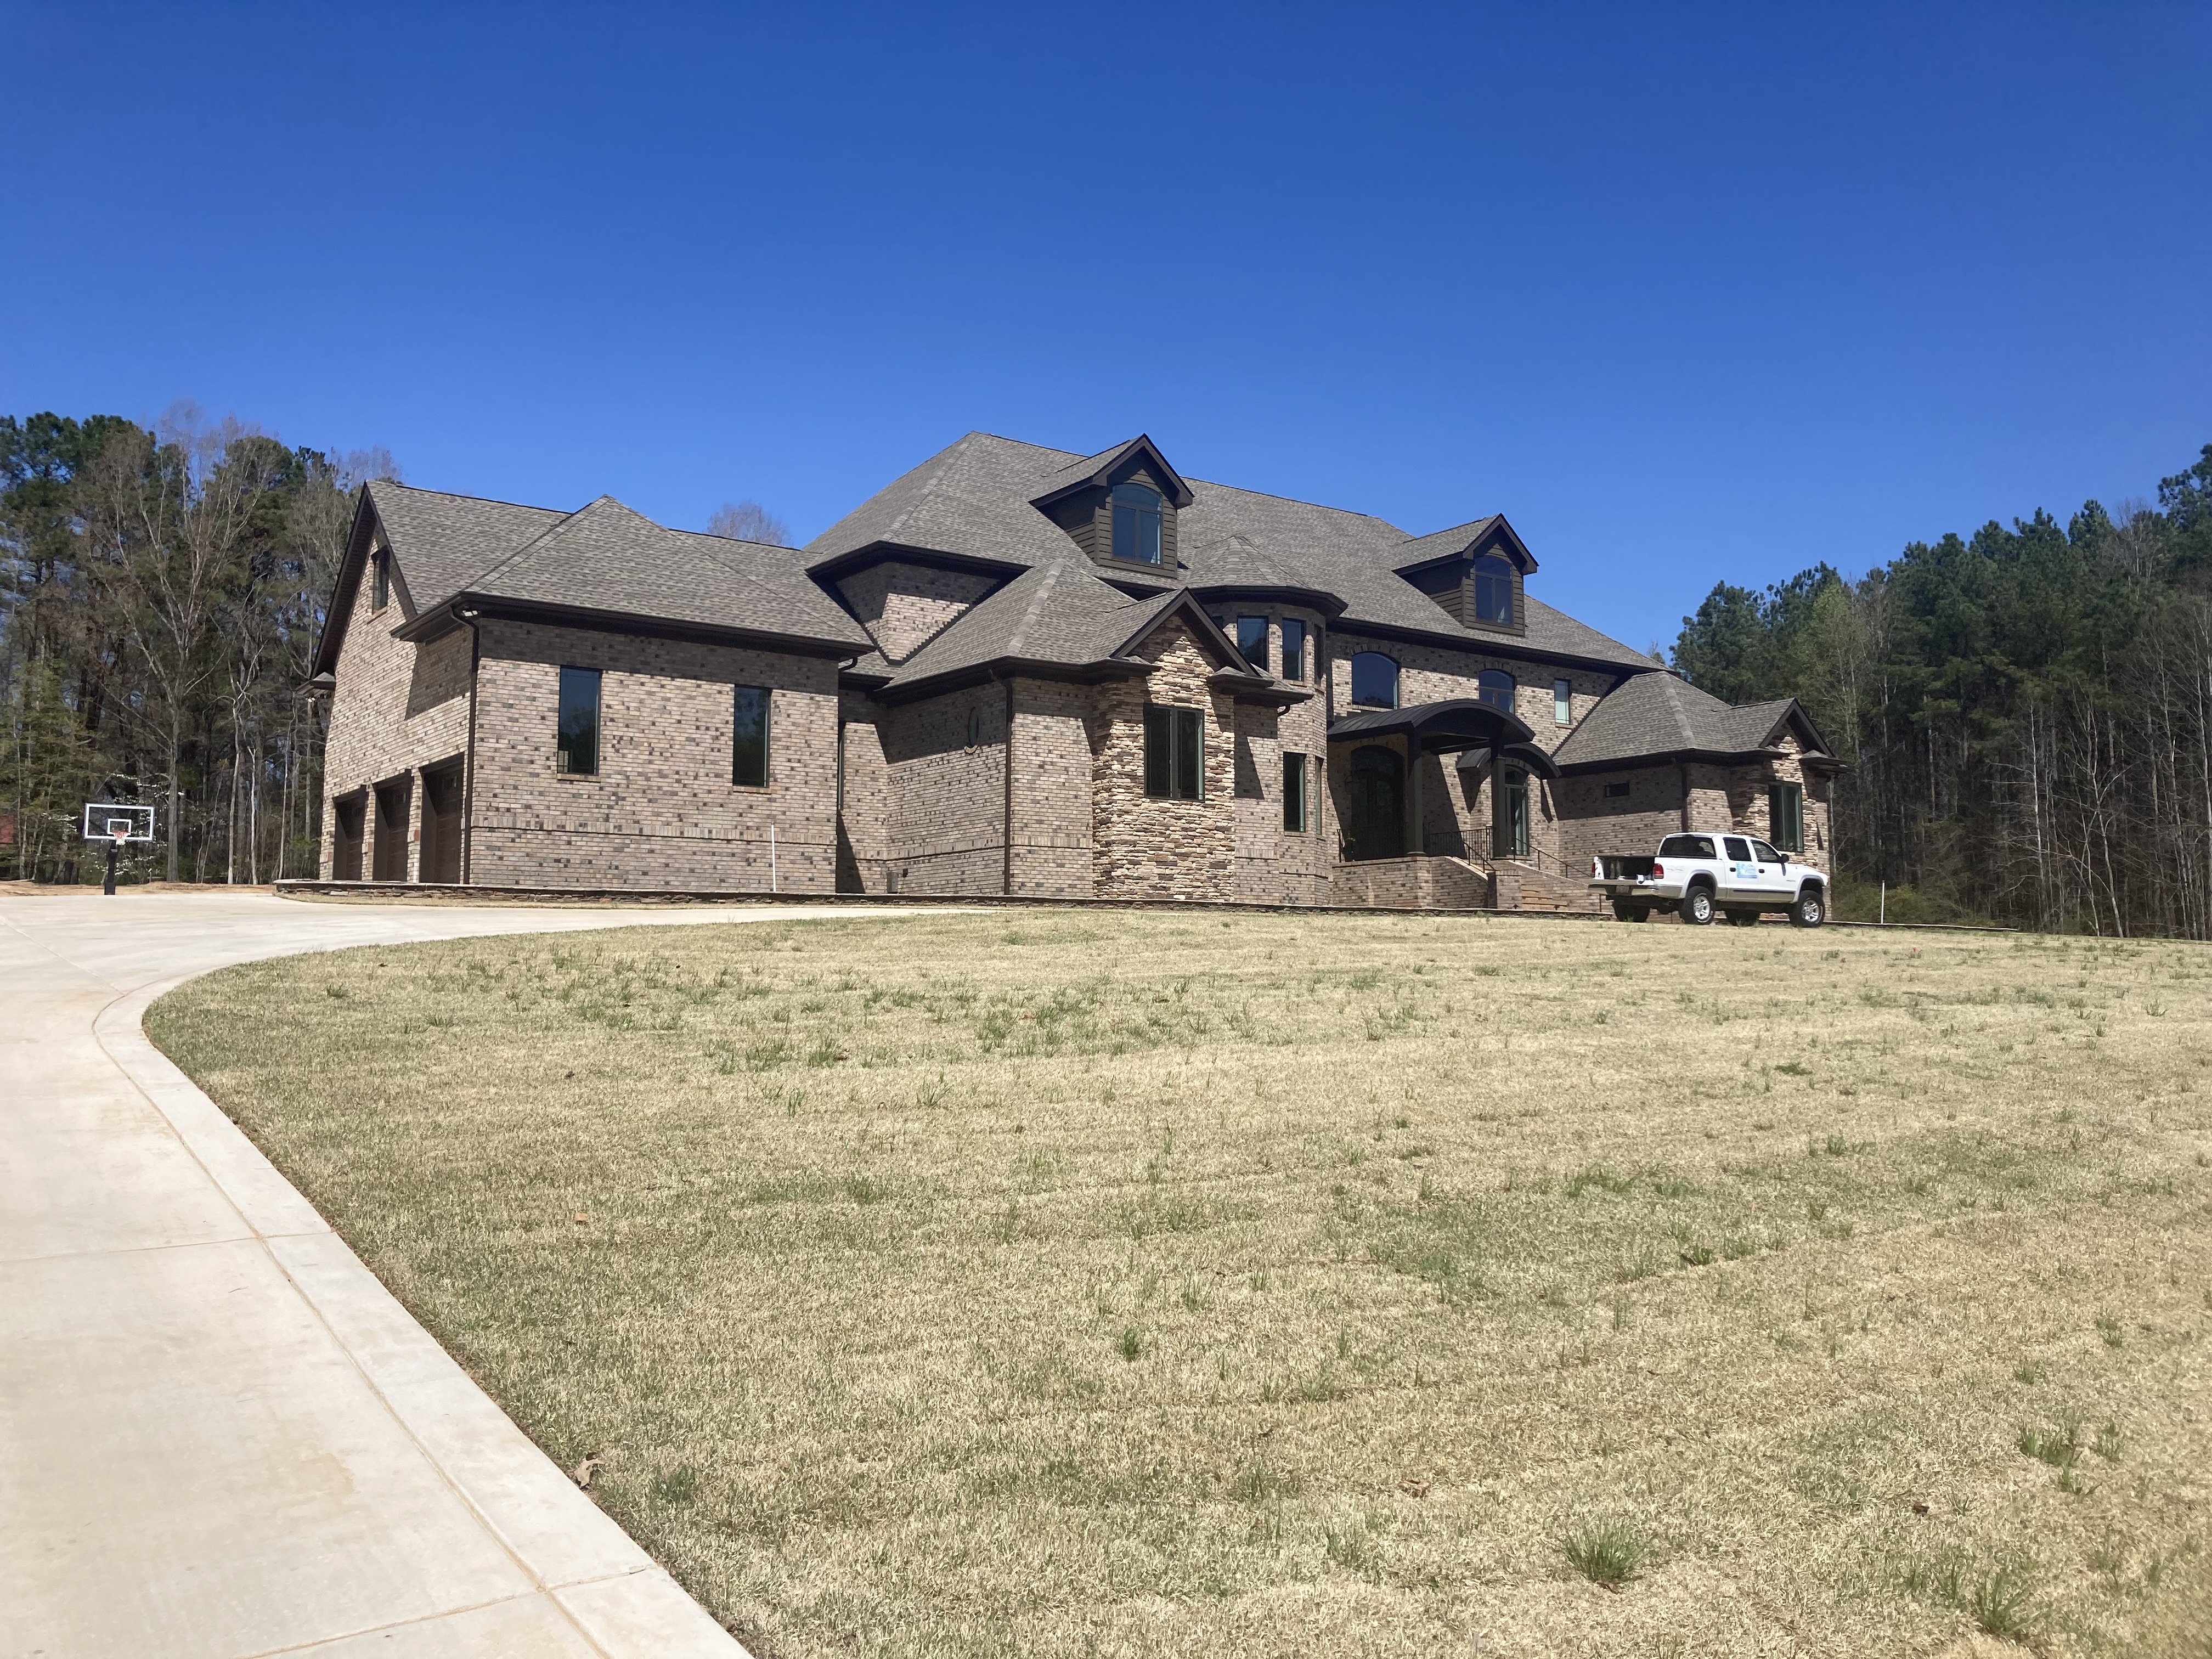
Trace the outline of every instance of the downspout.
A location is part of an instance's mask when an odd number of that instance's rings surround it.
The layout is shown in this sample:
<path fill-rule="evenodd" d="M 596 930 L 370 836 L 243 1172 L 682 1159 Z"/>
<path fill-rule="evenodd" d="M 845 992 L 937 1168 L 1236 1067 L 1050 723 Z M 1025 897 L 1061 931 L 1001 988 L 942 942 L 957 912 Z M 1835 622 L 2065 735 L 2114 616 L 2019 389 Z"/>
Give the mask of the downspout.
<path fill-rule="evenodd" d="M 461 884 L 468 886 L 472 876 L 474 788 L 477 758 L 477 728 L 478 684 L 481 659 L 481 635 L 475 611 L 460 611 L 456 613 L 469 626 L 471 635 L 471 658 L 467 742 L 464 760 L 464 788 L 461 809 Z"/>
<path fill-rule="evenodd" d="M 1003 775 L 1004 793 L 1003 801 L 1004 831 L 1003 837 L 1002 895 L 1012 896 L 1014 800 L 1014 777 L 1013 749 L 1015 703 L 1013 682 L 1010 677 L 1002 682 L 1005 688 L 1005 724 Z M 994 683 L 1001 683 L 995 670 L 988 671 Z"/>

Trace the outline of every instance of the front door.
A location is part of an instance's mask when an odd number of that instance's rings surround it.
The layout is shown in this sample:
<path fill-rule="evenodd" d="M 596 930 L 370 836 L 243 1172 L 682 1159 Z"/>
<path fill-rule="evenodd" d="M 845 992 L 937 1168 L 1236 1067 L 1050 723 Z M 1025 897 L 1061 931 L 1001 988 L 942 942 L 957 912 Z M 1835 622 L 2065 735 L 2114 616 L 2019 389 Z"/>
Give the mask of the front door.
<path fill-rule="evenodd" d="M 1520 860 L 1530 856 L 1530 823 L 1529 795 L 1527 774 L 1516 770 L 1504 770 L 1495 784 L 1495 804 L 1493 814 L 1492 856 Z"/>
<path fill-rule="evenodd" d="M 1753 838 L 1749 842 L 1757 868 L 1756 885 L 1762 896 L 1769 898 L 1794 896 L 1794 881 L 1782 854 L 1768 842 Z"/>

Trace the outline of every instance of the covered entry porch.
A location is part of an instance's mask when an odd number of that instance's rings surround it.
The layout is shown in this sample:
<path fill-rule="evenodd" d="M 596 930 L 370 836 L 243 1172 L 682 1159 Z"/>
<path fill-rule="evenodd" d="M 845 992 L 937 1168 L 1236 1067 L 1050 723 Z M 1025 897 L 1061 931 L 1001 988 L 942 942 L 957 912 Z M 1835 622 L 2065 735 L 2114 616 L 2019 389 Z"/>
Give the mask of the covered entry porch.
<path fill-rule="evenodd" d="M 1548 753 L 1534 743 L 1533 731 L 1506 708 L 1472 696 L 1354 714 L 1333 721 L 1328 731 L 1332 780 L 1340 790 L 1341 859 L 1349 864 L 1427 854 L 1433 852 L 1422 831 L 1429 815 L 1424 790 L 1442 787 L 1446 774 L 1498 779 L 1557 778 L 1558 771 Z M 1526 793 L 1499 789 L 1492 796 L 1505 800 L 1505 814 L 1493 822 L 1491 839 L 1474 856 L 1529 856 L 1529 809 Z M 1427 761 L 1448 755 L 1455 759 L 1435 780 L 1426 780 Z M 1463 857 L 1473 850 L 1461 845 L 1447 850 Z"/>

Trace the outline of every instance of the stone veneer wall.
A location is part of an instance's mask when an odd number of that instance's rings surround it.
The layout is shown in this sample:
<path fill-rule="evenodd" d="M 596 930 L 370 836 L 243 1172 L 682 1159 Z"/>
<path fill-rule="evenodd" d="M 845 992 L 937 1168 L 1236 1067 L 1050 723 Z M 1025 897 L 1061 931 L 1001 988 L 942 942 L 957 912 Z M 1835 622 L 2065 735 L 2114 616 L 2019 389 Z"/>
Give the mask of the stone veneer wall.
<path fill-rule="evenodd" d="M 469 881 L 486 884 L 755 890 L 775 886 L 790 892 L 830 892 L 835 886 L 836 662 L 830 659 L 508 622 L 483 622 L 477 678 L 477 746 L 470 792 Z M 599 772 L 589 778 L 555 771 L 559 670 L 563 665 L 602 670 Z M 743 787 L 731 781 L 733 685 L 771 688 L 769 784 Z"/>
<path fill-rule="evenodd" d="M 1228 607 L 1226 630 L 1233 639 L 1236 617 L 1263 615 L 1269 623 L 1267 659 L 1261 666 L 1279 676 L 1282 668 L 1281 624 L 1285 617 L 1305 623 L 1308 636 L 1305 683 L 1316 695 L 1281 708 L 1257 701 L 1231 704 L 1236 858 L 1232 896 L 1245 902 L 1325 903 L 1335 855 L 1334 821 L 1327 781 L 1328 763 L 1326 686 L 1315 665 L 1324 624 L 1320 613 L 1301 607 L 1247 602 Z M 1307 829 L 1288 831 L 1283 826 L 1283 762 L 1285 753 L 1302 753 L 1309 758 Z"/>
<path fill-rule="evenodd" d="M 887 561 L 847 576 L 837 583 L 839 591 L 890 663 L 903 661 L 997 586 L 1000 579 L 971 572 L 951 571 L 896 561 Z"/>
<path fill-rule="evenodd" d="M 380 613 L 370 611 L 370 562 L 365 560 L 355 594 L 353 617 L 333 672 L 336 685 L 325 748 L 320 872 L 326 879 L 333 875 L 335 802 L 371 786 L 405 777 L 410 786 L 407 872 L 410 880 L 419 872 L 421 769 L 462 755 L 467 747 L 472 641 L 465 628 L 421 647 L 390 637 L 405 620 L 398 598 L 400 581 L 393 580 L 392 603 Z M 370 803 L 362 864 L 365 874 L 372 868 L 375 814 Z"/>
<path fill-rule="evenodd" d="M 1136 653 L 1158 665 L 1149 678 L 1110 682 L 1100 689 L 1094 737 L 1094 892 L 1100 897 L 1218 898 L 1233 892 L 1236 840 L 1232 702 L 1206 684 L 1215 665 L 1186 623 L 1172 617 L 1138 647 Z M 1195 802 L 1155 799 L 1144 794 L 1144 708 L 1148 702 L 1195 707 L 1204 711 L 1203 799 Z"/>

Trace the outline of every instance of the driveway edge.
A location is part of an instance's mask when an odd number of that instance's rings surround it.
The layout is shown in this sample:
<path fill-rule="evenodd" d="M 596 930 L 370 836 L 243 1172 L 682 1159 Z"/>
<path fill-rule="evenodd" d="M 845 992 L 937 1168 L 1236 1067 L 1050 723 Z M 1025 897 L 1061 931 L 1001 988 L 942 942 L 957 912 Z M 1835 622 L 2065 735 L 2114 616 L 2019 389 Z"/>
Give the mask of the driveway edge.
<path fill-rule="evenodd" d="M 150 1004 L 197 974 L 142 987 L 107 1004 L 93 1024 L 97 1042 L 178 1135 L 433 1468 L 592 1644 L 611 1659 L 748 1659 L 747 1651 L 554 1464 L 380 1283 L 312 1206 L 225 1114 L 143 1034 L 143 1018 Z"/>

